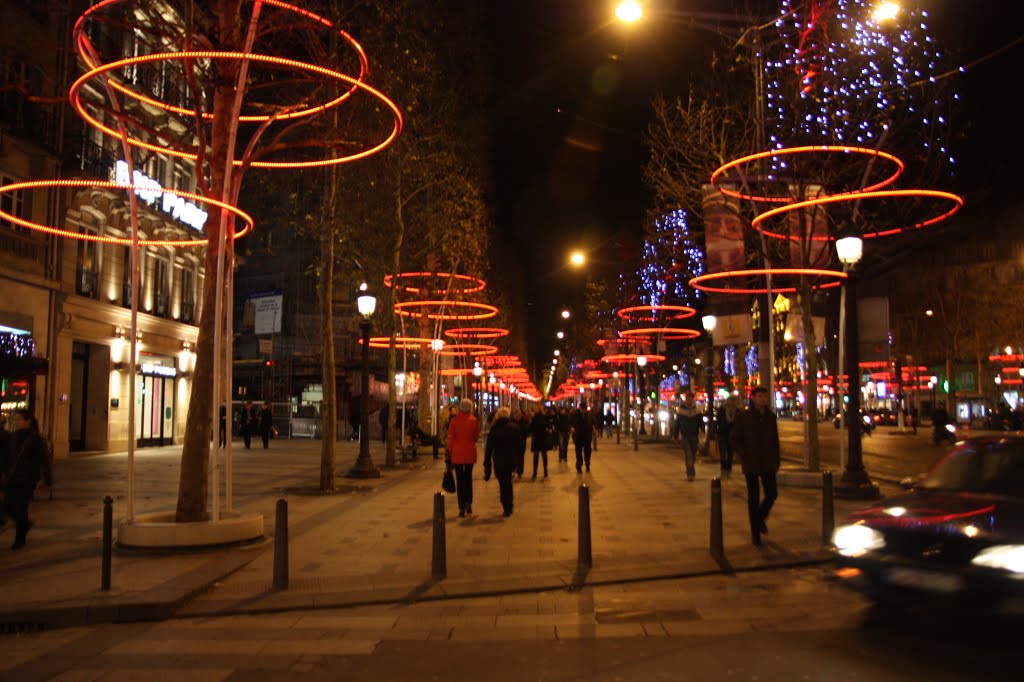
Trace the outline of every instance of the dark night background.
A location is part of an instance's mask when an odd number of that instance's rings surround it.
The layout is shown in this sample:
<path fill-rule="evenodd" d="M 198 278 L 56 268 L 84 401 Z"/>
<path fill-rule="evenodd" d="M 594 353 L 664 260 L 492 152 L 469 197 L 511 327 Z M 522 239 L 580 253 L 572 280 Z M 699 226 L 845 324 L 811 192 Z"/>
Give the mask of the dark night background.
<path fill-rule="evenodd" d="M 490 0 L 488 29 L 496 61 L 491 115 L 493 124 L 493 178 L 496 194 L 495 287 L 515 286 L 520 272 L 526 300 L 525 320 L 531 374 L 549 360 L 561 306 L 581 306 L 583 277 L 565 265 L 569 250 L 583 247 L 597 262 L 594 267 L 635 259 L 648 200 L 640 179 L 645 157 L 641 136 L 650 119 L 650 100 L 656 93 L 685 94 L 688 81 L 699 76 L 718 37 L 669 22 L 625 28 L 613 19 L 615 2 L 606 0 Z M 931 16 L 930 30 L 944 52 L 963 52 L 956 64 L 966 65 L 999 51 L 955 77 L 963 102 L 954 149 L 958 162 L 954 188 L 969 201 L 959 224 L 976 215 L 982 229 L 1012 208 L 1019 184 L 1016 160 L 1024 150 L 1024 139 L 1013 103 L 1023 47 L 1020 42 L 1024 7 L 1005 0 L 919 0 Z M 762 16 L 772 16 L 778 3 L 682 0 L 658 3 L 664 10 L 742 12 L 751 5 Z"/>

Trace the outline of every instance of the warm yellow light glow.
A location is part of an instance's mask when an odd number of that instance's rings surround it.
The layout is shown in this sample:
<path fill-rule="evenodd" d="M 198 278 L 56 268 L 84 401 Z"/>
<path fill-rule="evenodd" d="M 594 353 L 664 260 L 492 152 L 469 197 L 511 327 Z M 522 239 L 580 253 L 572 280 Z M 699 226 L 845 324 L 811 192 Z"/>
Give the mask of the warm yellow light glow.
<path fill-rule="evenodd" d="M 617 18 L 621 21 L 629 23 L 635 22 L 642 18 L 643 14 L 642 7 L 636 0 L 626 0 L 618 5 L 615 12 Z"/>
<path fill-rule="evenodd" d="M 570 310 L 566 309 L 561 311 L 561 317 L 564 319 L 568 319 L 571 315 Z"/>
<path fill-rule="evenodd" d="M 579 251 L 575 251 L 571 253 L 569 260 L 571 265 L 575 267 L 579 267 L 585 264 L 586 259 L 584 253 Z"/>
<path fill-rule="evenodd" d="M 900 11 L 900 7 L 898 3 L 892 2 L 881 2 L 875 9 L 873 13 L 873 20 L 879 23 L 891 20 L 896 18 Z"/>

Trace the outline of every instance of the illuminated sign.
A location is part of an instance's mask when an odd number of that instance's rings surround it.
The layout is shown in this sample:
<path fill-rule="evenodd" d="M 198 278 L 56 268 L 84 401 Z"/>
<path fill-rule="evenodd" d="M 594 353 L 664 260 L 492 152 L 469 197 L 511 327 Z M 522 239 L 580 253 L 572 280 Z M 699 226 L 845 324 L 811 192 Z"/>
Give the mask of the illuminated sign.
<path fill-rule="evenodd" d="M 141 366 L 140 372 L 143 374 L 167 377 L 175 377 L 177 374 L 177 370 L 175 367 L 171 366 L 158 365 L 150 363 L 146 363 Z"/>
<path fill-rule="evenodd" d="M 119 159 L 115 165 L 115 182 L 119 184 L 132 184 L 135 188 L 135 194 L 145 202 L 151 205 L 157 205 L 166 213 L 199 231 L 203 230 L 208 214 L 194 204 L 170 191 L 165 191 L 157 181 L 136 170 L 132 173 L 130 181 L 127 162 Z"/>

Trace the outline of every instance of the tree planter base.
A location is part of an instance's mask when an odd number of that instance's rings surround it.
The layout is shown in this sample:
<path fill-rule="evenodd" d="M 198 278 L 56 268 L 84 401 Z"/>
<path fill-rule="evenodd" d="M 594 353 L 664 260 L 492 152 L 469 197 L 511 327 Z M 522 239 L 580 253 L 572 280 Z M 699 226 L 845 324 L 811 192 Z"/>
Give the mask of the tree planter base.
<path fill-rule="evenodd" d="M 174 511 L 139 515 L 131 522 L 121 522 L 118 526 L 117 544 L 123 547 L 150 549 L 168 549 L 205 548 L 228 545 L 261 539 L 264 535 L 263 516 L 259 514 L 233 514 L 216 521 L 181 523 L 174 522 Z"/>

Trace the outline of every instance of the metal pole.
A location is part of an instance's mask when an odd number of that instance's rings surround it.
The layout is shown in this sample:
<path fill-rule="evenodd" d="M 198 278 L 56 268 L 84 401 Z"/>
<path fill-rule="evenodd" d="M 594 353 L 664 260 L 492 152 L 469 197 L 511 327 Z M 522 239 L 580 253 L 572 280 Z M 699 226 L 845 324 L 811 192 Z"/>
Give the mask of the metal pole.
<path fill-rule="evenodd" d="M 591 530 L 590 517 L 589 488 L 584 484 L 579 486 L 578 542 L 578 553 L 577 564 L 579 568 L 591 568 L 593 564 L 592 559 Z"/>
<path fill-rule="evenodd" d="M 283 499 L 278 499 L 276 505 L 274 553 L 273 576 L 273 590 L 284 590 L 288 588 L 289 581 L 288 532 L 287 501 Z"/>
<path fill-rule="evenodd" d="M 433 579 L 441 579 L 446 577 L 446 529 L 444 499 L 444 493 L 438 492 L 434 496 L 433 519 L 432 574 Z"/>
<path fill-rule="evenodd" d="M 101 578 L 101 589 L 105 591 L 109 590 L 111 586 L 112 535 L 112 505 L 113 501 L 110 496 L 105 496 L 103 500 L 102 541 Z"/>
<path fill-rule="evenodd" d="M 831 539 L 834 528 L 834 496 L 832 472 L 826 469 L 822 474 L 822 542 L 827 545 L 831 543 Z"/>
<path fill-rule="evenodd" d="M 362 367 L 360 405 L 360 446 L 357 461 L 347 474 L 348 477 L 361 478 L 373 478 L 380 477 L 380 472 L 372 462 L 369 446 L 369 347 L 371 323 L 369 319 L 365 319 L 360 322 L 362 334 Z"/>
<path fill-rule="evenodd" d="M 715 557 L 720 557 L 724 555 L 722 507 L 722 501 L 721 480 L 715 476 L 711 482 L 710 536 L 710 553 Z"/>

